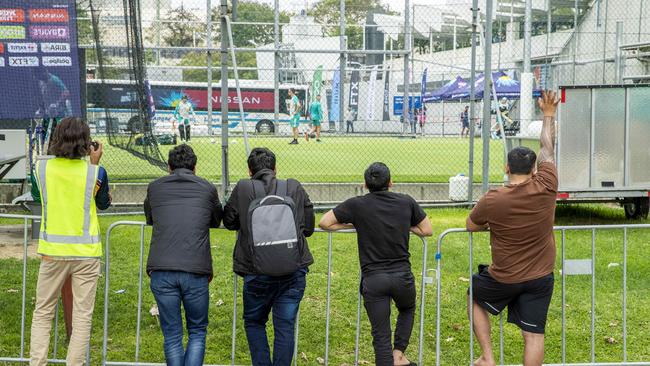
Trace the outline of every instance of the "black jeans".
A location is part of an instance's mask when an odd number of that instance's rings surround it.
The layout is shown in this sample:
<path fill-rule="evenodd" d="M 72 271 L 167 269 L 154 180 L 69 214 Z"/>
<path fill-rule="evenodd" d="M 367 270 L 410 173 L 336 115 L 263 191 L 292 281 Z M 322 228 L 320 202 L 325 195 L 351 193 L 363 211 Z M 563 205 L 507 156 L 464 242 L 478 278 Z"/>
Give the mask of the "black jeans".
<path fill-rule="evenodd" d="M 191 126 L 189 124 L 185 124 L 185 125 L 181 123 L 178 128 L 179 128 L 180 137 L 182 141 L 190 141 Z"/>
<path fill-rule="evenodd" d="M 361 287 L 365 307 L 371 324 L 376 366 L 393 366 L 392 349 L 404 352 L 408 345 L 413 326 L 416 304 L 416 295 L 414 275 L 409 271 L 407 272 L 385 273 L 375 273 L 363 277 Z M 391 300 L 393 300 L 398 310 L 398 314 L 394 336 L 394 347 L 391 341 Z"/>
<path fill-rule="evenodd" d="M 350 133 L 350 132 L 354 133 L 354 126 L 353 121 L 348 120 L 347 122 L 346 120 L 346 133 Z"/>

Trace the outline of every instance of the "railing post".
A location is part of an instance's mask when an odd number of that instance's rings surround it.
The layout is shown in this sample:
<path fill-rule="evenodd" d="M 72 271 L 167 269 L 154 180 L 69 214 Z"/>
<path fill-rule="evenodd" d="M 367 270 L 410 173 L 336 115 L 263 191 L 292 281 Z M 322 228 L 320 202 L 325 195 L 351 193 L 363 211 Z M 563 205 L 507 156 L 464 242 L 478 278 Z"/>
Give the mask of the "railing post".
<path fill-rule="evenodd" d="M 236 333 L 237 311 L 237 303 L 238 281 L 237 274 L 233 273 L 233 318 L 232 323 L 231 346 L 231 366 L 235 366 L 236 339 Z"/>
<path fill-rule="evenodd" d="M 627 362 L 627 315 L 626 311 L 627 307 L 627 228 L 623 228 L 624 232 L 623 261 L 623 298 L 622 321 L 622 326 L 623 338 L 622 342 L 623 350 L 623 363 Z"/>
<path fill-rule="evenodd" d="M 469 314 L 469 320 L 470 324 L 469 331 L 470 364 L 472 364 L 474 360 L 474 350 L 473 327 L 474 323 L 473 312 L 474 305 L 473 296 L 473 280 L 472 276 L 473 266 L 473 234 L 469 231 L 469 296 L 468 300 Z"/>
<path fill-rule="evenodd" d="M 140 336 L 141 323 L 142 301 L 142 292 L 143 270 L 144 244 L 144 223 L 140 227 L 140 248 L 139 265 L 139 269 L 138 276 L 139 274 L 138 291 L 137 316 L 136 330 L 135 359 L 136 363 L 139 362 Z"/>
<path fill-rule="evenodd" d="M 332 233 L 328 231 L 328 263 L 327 282 L 326 309 L 326 324 L 325 345 L 325 349 L 324 364 L 327 366 L 328 364 L 329 348 L 329 335 L 330 321 L 331 289 L 331 269 L 332 247 Z"/>
<path fill-rule="evenodd" d="M 20 354 L 20 358 L 24 358 L 25 338 L 25 332 L 26 292 L 26 284 L 27 262 L 28 231 L 28 220 L 25 216 L 24 221 L 24 230 L 23 253 L 23 261 L 22 284 L 21 314 L 21 337 Z"/>
<path fill-rule="evenodd" d="M 419 340 L 418 349 L 418 365 L 423 365 L 424 341 L 424 324 L 425 318 L 424 314 L 425 308 L 425 289 L 427 278 L 428 245 L 427 241 L 424 237 L 420 237 L 423 245 L 422 273 L 421 276 L 421 288 L 420 311 Z"/>

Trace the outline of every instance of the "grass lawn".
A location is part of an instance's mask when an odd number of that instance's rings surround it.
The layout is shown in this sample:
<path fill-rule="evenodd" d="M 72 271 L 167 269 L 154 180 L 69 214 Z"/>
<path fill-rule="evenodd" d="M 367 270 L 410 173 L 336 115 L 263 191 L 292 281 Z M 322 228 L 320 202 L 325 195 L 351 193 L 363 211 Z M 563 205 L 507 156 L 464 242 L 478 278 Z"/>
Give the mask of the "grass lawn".
<path fill-rule="evenodd" d="M 249 139 L 251 148 L 258 147 L 268 147 L 277 154 L 278 169 L 283 176 L 289 176 L 304 182 L 360 182 L 365 168 L 374 161 L 382 161 L 390 167 L 395 182 L 447 182 L 449 177 L 461 173 L 468 174 L 469 140 L 456 137 L 420 137 L 416 138 L 384 137 L 343 137 L 324 134 L 320 143 L 313 140 L 308 142 L 301 138 L 299 145 L 288 145 L 289 137 L 253 137 Z M 106 167 L 112 181 L 147 181 L 161 176 L 163 172 L 158 168 L 141 159 L 137 158 L 125 151 L 105 144 L 106 149 L 102 163 Z M 221 148 L 220 139 L 217 135 L 215 143 L 211 143 L 209 138 L 194 138 L 191 144 L 198 156 L 197 173 L 213 181 L 219 181 L 221 176 Z M 239 136 L 231 137 L 229 154 L 231 182 L 246 177 L 248 173 L 243 139 Z M 503 181 L 503 143 L 499 140 L 490 140 L 490 181 Z M 482 164 L 482 139 L 475 139 L 474 180 L 480 183 Z M 164 159 L 172 146 L 160 146 Z"/>
<path fill-rule="evenodd" d="M 111 243 L 111 275 L 109 317 L 109 360 L 132 361 L 134 357 L 138 282 L 139 230 L 133 227 L 118 227 L 114 232 Z M 596 361 L 603 362 L 622 361 L 622 231 L 599 231 L 596 238 Z M 443 365 L 468 364 L 468 322 L 465 314 L 465 297 L 468 273 L 468 250 L 466 233 L 447 237 L 442 248 L 442 296 L 441 359 Z M 333 246 L 330 345 L 330 365 L 352 364 L 354 360 L 354 344 L 358 289 L 358 259 L 354 235 L 334 234 Z M 628 337 L 628 361 L 650 361 L 650 341 L 647 336 L 650 325 L 650 263 L 646 254 L 650 252 L 650 230 L 633 230 L 628 233 L 627 319 Z M 215 277 L 210 286 L 211 297 L 210 318 L 206 358 L 207 363 L 230 364 L 233 292 L 231 262 L 235 234 L 218 230 L 212 236 Z M 317 358 L 324 356 L 326 288 L 327 278 L 327 235 L 317 233 L 308 241 L 316 261 L 310 269 L 306 294 L 301 306 L 299 349 L 301 365 L 318 365 Z M 567 362 L 590 362 L 590 276 L 570 276 L 566 282 Z M 16 357 L 19 353 L 21 296 L 20 291 L 22 261 L 0 259 L 0 355 Z M 163 362 L 162 337 L 157 320 L 147 313 L 154 301 L 145 275 L 143 297 L 140 361 Z M 622 210 L 603 206 L 559 207 L 556 224 L 599 224 L 626 223 Z M 561 330 L 559 257 L 560 251 L 558 246 L 556 286 L 547 326 L 546 363 L 561 363 L 560 334 Z M 425 365 L 435 364 L 435 286 L 429 284 L 426 288 L 425 335 Z M 463 209 L 428 210 L 433 222 L 435 237 L 448 228 L 462 226 L 468 211 Z M 101 360 L 103 301 L 103 276 L 98 287 L 92 342 L 92 365 L 98 365 Z M 591 254 L 591 232 L 567 233 L 566 258 L 588 258 Z M 522 343 L 517 326 L 505 324 L 505 364 L 521 363 Z M 33 307 L 38 260 L 28 260 L 27 313 L 27 340 Z M 367 317 L 362 310 L 360 359 L 374 363 Z M 236 364 L 250 364 L 239 306 L 237 329 Z M 490 262 L 487 234 L 476 235 L 473 264 Z M 418 239 L 414 238 L 411 245 L 413 270 L 419 283 L 421 270 L 422 248 Z M 417 321 L 408 353 L 414 361 L 417 357 L 418 325 Z M 142 217 L 105 217 L 100 220 L 104 231 L 111 222 L 119 220 L 142 220 Z M 435 240 L 431 239 L 429 267 L 434 268 Z M 493 339 L 498 354 L 498 333 L 493 331 Z M 60 340 L 59 358 L 66 347 Z M 150 238 L 150 229 L 146 230 L 145 238 Z M 606 337 L 612 337 L 613 343 L 606 342 Z M 241 307 L 241 293 L 236 299 Z"/>

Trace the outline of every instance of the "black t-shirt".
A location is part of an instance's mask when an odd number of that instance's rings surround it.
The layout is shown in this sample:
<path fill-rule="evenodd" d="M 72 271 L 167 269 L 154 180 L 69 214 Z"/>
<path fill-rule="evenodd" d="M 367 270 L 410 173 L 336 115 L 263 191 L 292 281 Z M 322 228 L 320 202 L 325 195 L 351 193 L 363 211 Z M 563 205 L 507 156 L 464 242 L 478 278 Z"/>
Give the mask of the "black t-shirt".
<path fill-rule="evenodd" d="M 411 196 L 386 191 L 380 191 L 349 199 L 339 205 L 333 210 L 338 222 L 353 224 L 357 232 L 360 262 L 363 275 L 378 271 L 385 272 L 393 272 L 410 271 L 409 236 L 411 227 L 417 225 L 426 217 L 425 213 Z"/>

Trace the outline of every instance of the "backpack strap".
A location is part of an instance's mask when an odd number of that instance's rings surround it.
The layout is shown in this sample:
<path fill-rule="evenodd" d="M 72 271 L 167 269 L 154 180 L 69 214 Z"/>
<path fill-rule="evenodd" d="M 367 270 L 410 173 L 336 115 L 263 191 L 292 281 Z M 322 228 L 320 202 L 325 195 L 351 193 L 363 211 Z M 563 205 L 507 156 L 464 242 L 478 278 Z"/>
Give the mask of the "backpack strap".
<path fill-rule="evenodd" d="M 278 180 L 280 179 L 276 180 L 276 195 L 280 196 L 281 197 L 286 197 L 288 192 L 288 181 L 286 180 Z"/>
<path fill-rule="evenodd" d="M 266 195 L 264 184 L 260 181 L 256 179 L 251 179 L 252 186 L 253 192 L 255 196 L 256 199 L 264 198 L 267 194 Z"/>

